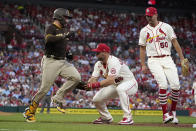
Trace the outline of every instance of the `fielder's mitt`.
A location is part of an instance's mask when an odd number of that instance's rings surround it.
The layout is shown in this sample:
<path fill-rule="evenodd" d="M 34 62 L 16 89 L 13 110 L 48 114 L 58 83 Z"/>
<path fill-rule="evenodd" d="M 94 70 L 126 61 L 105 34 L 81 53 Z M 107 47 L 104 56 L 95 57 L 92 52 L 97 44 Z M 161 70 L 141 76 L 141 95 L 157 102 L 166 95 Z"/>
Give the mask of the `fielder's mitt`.
<path fill-rule="evenodd" d="M 84 90 L 88 90 L 86 82 L 82 81 L 80 81 L 78 85 L 77 84 L 76 89 Z"/>
<path fill-rule="evenodd" d="M 71 61 L 72 59 L 73 61 L 73 55 L 71 51 L 66 51 L 66 58 Z"/>
<path fill-rule="evenodd" d="M 182 72 L 183 77 L 184 76 L 188 76 L 190 74 L 189 69 L 189 62 L 187 58 L 185 59 L 181 62 Z"/>

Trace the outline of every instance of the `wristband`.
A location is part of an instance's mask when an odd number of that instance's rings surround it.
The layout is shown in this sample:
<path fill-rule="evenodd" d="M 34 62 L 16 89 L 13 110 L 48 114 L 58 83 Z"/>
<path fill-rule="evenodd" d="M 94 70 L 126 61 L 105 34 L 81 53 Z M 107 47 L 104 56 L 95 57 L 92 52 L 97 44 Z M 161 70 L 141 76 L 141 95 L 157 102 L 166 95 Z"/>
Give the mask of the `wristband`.
<path fill-rule="evenodd" d="M 95 82 L 93 83 L 88 83 L 87 86 L 89 88 L 99 88 L 100 86 L 100 82 Z"/>

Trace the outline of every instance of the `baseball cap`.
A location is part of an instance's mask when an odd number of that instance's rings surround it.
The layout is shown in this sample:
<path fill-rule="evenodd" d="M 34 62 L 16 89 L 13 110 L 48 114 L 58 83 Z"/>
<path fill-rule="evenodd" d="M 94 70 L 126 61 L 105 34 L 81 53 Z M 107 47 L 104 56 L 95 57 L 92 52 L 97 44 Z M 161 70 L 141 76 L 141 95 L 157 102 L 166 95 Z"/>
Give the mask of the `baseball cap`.
<path fill-rule="evenodd" d="M 97 52 L 105 52 L 110 53 L 110 47 L 103 43 L 100 43 L 98 44 L 96 49 L 92 49 L 92 51 Z"/>
<path fill-rule="evenodd" d="M 157 9 L 153 7 L 148 7 L 145 12 L 145 15 L 148 16 L 152 16 L 156 14 L 157 14 Z"/>

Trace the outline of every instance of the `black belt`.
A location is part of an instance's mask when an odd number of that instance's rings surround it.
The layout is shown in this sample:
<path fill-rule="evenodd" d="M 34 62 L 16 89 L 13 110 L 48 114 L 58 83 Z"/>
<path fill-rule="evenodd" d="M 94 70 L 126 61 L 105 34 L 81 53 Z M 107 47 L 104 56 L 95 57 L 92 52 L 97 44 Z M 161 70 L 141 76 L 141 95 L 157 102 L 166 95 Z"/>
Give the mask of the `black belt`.
<path fill-rule="evenodd" d="M 148 58 L 162 58 L 167 56 L 171 56 L 169 55 L 162 55 L 160 56 L 148 56 Z"/>
<path fill-rule="evenodd" d="M 65 57 L 59 57 L 52 55 L 46 55 L 47 58 L 52 58 L 58 60 L 65 60 Z"/>

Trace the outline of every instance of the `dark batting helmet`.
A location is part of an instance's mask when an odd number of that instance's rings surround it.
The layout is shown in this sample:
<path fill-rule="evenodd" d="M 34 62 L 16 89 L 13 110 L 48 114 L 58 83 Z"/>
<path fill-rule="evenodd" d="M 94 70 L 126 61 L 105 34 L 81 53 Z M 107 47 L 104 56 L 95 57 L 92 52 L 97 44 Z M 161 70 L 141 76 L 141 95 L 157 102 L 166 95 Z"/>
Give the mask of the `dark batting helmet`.
<path fill-rule="evenodd" d="M 65 18 L 68 17 L 70 20 L 72 17 L 69 11 L 69 10 L 62 8 L 58 8 L 54 11 L 53 15 L 53 19 L 59 20 L 62 25 L 63 25 L 67 22 L 65 22 Z"/>

